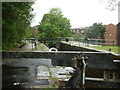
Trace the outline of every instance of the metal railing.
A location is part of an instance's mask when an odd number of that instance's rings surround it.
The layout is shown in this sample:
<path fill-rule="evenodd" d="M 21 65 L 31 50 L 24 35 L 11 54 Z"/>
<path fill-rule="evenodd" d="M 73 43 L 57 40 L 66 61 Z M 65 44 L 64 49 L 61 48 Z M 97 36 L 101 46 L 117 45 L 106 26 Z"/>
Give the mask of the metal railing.
<path fill-rule="evenodd" d="M 99 45 L 106 46 L 115 46 L 116 44 L 116 40 L 114 39 L 96 39 L 82 38 L 78 38 L 68 37 L 66 38 L 61 38 L 61 41 L 65 41 L 67 40 L 65 39 L 69 39 L 67 41 L 71 42 L 77 42 L 81 43 L 85 45 L 89 45 L 87 46 L 91 45 L 94 46 L 98 45 L 99 47 Z"/>

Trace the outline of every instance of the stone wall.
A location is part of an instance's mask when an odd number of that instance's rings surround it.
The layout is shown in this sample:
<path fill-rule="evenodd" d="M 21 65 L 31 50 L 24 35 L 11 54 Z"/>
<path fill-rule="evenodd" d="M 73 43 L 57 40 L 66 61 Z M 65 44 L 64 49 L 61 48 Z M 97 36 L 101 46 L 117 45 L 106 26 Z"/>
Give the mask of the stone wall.
<path fill-rule="evenodd" d="M 83 53 L 87 54 L 88 58 L 87 63 L 88 63 L 88 67 L 86 68 L 91 68 L 106 69 L 111 69 L 109 70 L 114 69 L 112 70 L 116 69 L 120 68 L 120 67 L 119 63 L 113 63 L 113 60 L 118 59 L 118 58 L 110 53 L 106 53 L 94 52 L 81 52 L 73 51 L 75 52 L 71 51 L 60 51 L 56 52 L 2 52 L 2 54 L 3 62 L 7 57 L 7 59 L 9 58 L 11 60 L 10 58 L 17 58 L 15 59 L 24 58 L 38 58 L 51 59 L 52 61 L 52 65 L 57 66 L 57 65 L 60 66 L 72 66 L 72 58 L 79 53 L 79 54 L 83 54 Z"/>
<path fill-rule="evenodd" d="M 64 43 L 61 43 L 59 49 L 57 50 L 64 51 L 80 51 L 93 52 L 99 52 L 99 51 L 87 48 L 79 46 L 80 47 L 76 46 L 73 46 L 72 44 L 72 46 L 68 44 Z"/>

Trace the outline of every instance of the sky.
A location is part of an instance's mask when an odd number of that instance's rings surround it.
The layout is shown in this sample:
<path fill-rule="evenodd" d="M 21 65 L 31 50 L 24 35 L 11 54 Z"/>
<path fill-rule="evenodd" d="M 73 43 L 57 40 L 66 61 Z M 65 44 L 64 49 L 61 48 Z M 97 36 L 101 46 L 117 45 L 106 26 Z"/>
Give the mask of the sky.
<path fill-rule="evenodd" d="M 102 0 L 36 0 L 34 5 L 32 6 L 34 10 L 33 12 L 35 15 L 35 16 L 31 24 L 31 26 L 39 25 L 39 21 L 40 23 L 42 19 L 44 14 L 48 13 L 49 12 L 51 8 L 60 8 L 62 10 L 62 14 L 70 20 L 70 25 L 71 23 L 72 28 L 76 28 L 90 26 L 94 24 L 92 23 L 103 23 L 104 25 L 107 24 L 111 24 L 111 23 L 116 25 L 118 22 L 118 12 L 117 10 L 111 11 L 105 8 L 107 8 L 107 3 Z"/>

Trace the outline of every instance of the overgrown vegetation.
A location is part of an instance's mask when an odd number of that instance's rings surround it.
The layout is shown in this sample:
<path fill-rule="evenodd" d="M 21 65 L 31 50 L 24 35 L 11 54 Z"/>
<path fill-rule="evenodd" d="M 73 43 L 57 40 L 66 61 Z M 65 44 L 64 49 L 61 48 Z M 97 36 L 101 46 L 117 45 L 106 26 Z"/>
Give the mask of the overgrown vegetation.
<path fill-rule="evenodd" d="M 23 39 L 31 36 L 31 31 L 30 24 L 33 17 L 33 15 L 31 13 L 33 9 L 31 7 L 33 3 L 31 2 L 3 2 L 2 5 L 2 49 L 5 50 L 12 48 L 16 46 L 16 44 L 20 43 L 21 39 L 22 41 Z"/>

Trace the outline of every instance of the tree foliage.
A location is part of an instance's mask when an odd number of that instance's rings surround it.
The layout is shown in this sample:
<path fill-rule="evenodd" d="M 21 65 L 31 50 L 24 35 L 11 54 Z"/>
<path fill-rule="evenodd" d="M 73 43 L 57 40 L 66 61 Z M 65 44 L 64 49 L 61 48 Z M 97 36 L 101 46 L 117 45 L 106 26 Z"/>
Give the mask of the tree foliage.
<path fill-rule="evenodd" d="M 120 0 L 106 0 L 108 4 L 108 9 L 112 11 L 116 9 L 118 6 L 119 8 L 119 4 L 118 4 Z"/>
<path fill-rule="evenodd" d="M 33 17 L 33 15 L 31 13 L 32 10 L 31 5 L 34 3 L 28 2 L 3 2 L 2 5 L 2 48 L 4 49 L 8 49 L 14 47 L 16 43 L 18 43 L 23 39 L 30 36 L 31 29 L 30 28 L 30 24 Z"/>
<path fill-rule="evenodd" d="M 85 36 L 80 33 L 77 33 L 73 35 L 73 37 L 75 40 L 78 39 L 83 38 Z"/>
<path fill-rule="evenodd" d="M 102 23 L 94 23 L 92 26 L 88 27 L 85 31 L 86 36 L 89 38 L 104 38 L 105 30 L 104 24 L 103 26 Z"/>
<path fill-rule="evenodd" d="M 45 38 L 54 39 L 52 38 L 56 39 L 60 37 L 66 37 L 71 36 L 71 27 L 69 19 L 68 19 L 62 15 L 62 13 L 61 9 L 57 8 L 53 8 L 49 11 L 50 12 L 44 15 L 39 27 L 40 33 L 41 31 L 40 38 Z"/>
<path fill-rule="evenodd" d="M 117 10 L 115 9 L 120 8 L 120 0 L 100 0 L 100 2 L 105 3 L 106 7 L 106 9 L 111 10 L 109 11 Z"/>

